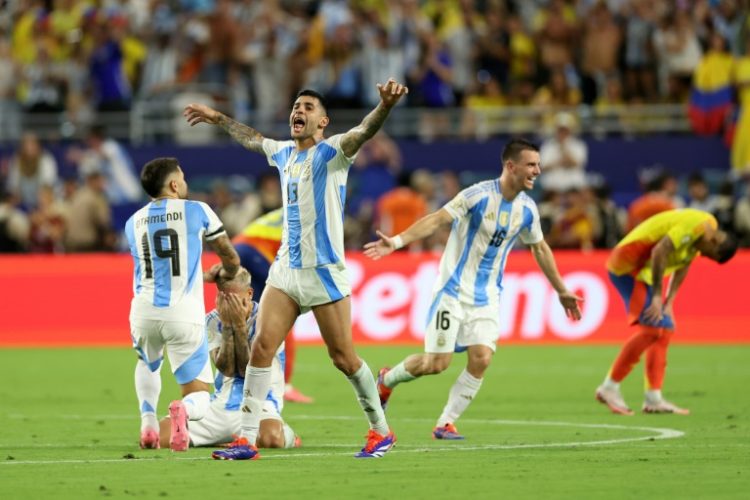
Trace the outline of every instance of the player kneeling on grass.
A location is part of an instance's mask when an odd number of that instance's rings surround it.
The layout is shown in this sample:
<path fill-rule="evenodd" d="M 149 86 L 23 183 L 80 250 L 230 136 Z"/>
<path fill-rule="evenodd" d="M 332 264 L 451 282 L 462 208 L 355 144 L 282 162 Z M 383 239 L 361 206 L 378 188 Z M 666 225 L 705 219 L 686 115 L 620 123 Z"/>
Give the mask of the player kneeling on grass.
<path fill-rule="evenodd" d="M 595 390 L 596 399 L 609 407 L 614 414 L 633 415 L 620 392 L 620 383 L 639 361 L 642 354 L 646 353 L 645 371 L 646 385 L 645 400 L 642 409 L 645 413 L 670 413 L 688 415 L 688 410 L 677 406 L 662 397 L 661 390 L 665 374 L 668 346 L 675 327 L 673 319 L 673 306 L 677 292 L 687 275 L 691 262 L 699 254 L 722 264 L 731 259 L 737 250 L 737 240 L 718 228 L 717 220 L 709 213 L 693 209 L 665 211 L 649 218 L 637 226 L 621 240 L 612 252 L 607 264 L 610 279 L 621 295 L 628 310 L 628 317 L 630 325 L 638 325 L 636 333 L 626 342 L 602 384 Z M 672 274 L 666 297 L 662 297 L 662 280 Z"/>
<path fill-rule="evenodd" d="M 241 267 L 236 276 L 229 280 L 219 280 L 217 284 L 219 291 L 215 309 L 206 315 L 206 329 L 210 354 L 216 367 L 215 390 L 208 412 L 203 419 L 187 424 L 191 446 L 207 446 L 228 443 L 240 432 L 244 376 L 250 353 L 250 347 L 255 334 L 255 322 L 258 312 L 258 304 L 253 301 L 250 272 Z M 256 444 L 261 448 L 286 448 L 300 446 L 300 441 L 291 428 L 282 420 L 281 413 L 283 406 L 284 382 L 283 368 L 284 360 L 284 347 L 282 343 L 272 363 L 272 379 L 271 388 L 266 398 Z M 161 446 L 168 446 L 170 433 L 170 418 L 161 419 L 160 426 Z M 212 456 L 216 459 L 223 459 L 223 451 L 217 451 Z"/>
<path fill-rule="evenodd" d="M 503 271 L 510 250 L 518 237 L 529 246 L 537 263 L 555 290 L 567 314 L 577 320 L 581 315 L 578 304 L 582 299 L 567 290 L 557 270 L 552 252 L 544 240 L 535 202 L 523 192 L 532 188 L 541 171 L 539 151 L 535 145 L 520 139 L 514 139 L 507 144 L 502 153 L 502 172 L 500 178 L 481 182 L 464 190 L 442 208 L 418 221 L 396 237 L 389 237 L 379 232 L 380 240 L 365 245 L 365 254 L 376 260 L 404 246 L 433 234 L 442 225 L 452 224 L 451 233 L 441 260 L 425 337 L 425 353 L 411 355 L 393 368 L 380 370 L 378 383 L 381 405 L 385 407 L 393 389 L 397 384 L 444 371 L 450 364 L 454 350 L 468 350 L 467 364 L 450 391 L 448 401 L 433 431 L 434 439 L 463 439 L 454 424 L 479 391 L 483 377 L 495 351 L 500 329 L 498 313 Z"/>

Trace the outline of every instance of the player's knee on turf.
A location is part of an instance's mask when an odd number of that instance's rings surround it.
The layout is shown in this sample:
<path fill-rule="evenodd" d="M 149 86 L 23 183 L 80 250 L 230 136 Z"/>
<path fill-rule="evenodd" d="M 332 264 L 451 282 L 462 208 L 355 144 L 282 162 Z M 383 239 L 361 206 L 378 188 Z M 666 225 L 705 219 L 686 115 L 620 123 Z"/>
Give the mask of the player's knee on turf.
<path fill-rule="evenodd" d="M 257 448 L 285 448 L 285 439 L 282 422 L 278 420 L 270 420 L 268 419 L 261 422 L 258 437 L 256 442 Z"/>

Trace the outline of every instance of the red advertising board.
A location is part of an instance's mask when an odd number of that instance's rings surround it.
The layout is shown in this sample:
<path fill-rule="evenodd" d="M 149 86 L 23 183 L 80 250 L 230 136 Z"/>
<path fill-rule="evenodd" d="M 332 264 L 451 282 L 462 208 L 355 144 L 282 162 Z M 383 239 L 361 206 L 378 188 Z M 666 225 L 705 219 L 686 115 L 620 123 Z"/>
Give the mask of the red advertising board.
<path fill-rule="evenodd" d="M 129 255 L 92 255 L 59 256 L 0 256 L 0 288 L 2 292 L 2 313 L 0 317 L 0 345 L 129 345 L 128 313 L 132 289 L 132 261 Z M 576 323 L 566 317 L 553 292 L 528 252 L 518 250 L 510 256 L 503 280 L 504 291 L 498 314 L 501 322 L 500 343 L 620 343 L 629 335 L 622 301 L 607 279 L 604 264 L 608 253 L 555 252 L 558 265 L 567 285 L 584 297 L 583 318 Z M 347 259 L 352 287 L 353 330 L 356 343 L 421 343 L 437 271 L 439 254 L 395 254 L 374 263 L 359 254 L 348 254 Z M 695 262 L 679 295 L 675 309 L 677 332 L 673 341 L 688 343 L 750 343 L 750 311 L 743 291 L 750 280 L 750 252 L 744 251 L 723 267 L 702 258 Z M 299 318 L 294 332 L 300 342 L 321 343 L 314 319 L 309 314 Z M 206 286 L 206 303 L 211 308 L 215 295 L 214 286 Z M 206 255 L 204 267 L 216 261 L 215 255 Z"/>

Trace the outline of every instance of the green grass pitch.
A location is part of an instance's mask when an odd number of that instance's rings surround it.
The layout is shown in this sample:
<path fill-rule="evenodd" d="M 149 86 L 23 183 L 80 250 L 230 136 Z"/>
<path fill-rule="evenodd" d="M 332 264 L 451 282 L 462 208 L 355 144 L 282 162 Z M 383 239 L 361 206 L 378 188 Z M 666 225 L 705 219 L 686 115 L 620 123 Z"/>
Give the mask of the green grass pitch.
<path fill-rule="evenodd" d="M 457 425 L 468 438 L 465 442 L 432 441 L 430 431 L 446 400 L 448 390 L 466 360 L 458 354 L 448 372 L 397 387 L 387 414 L 399 440 L 395 449 L 379 460 L 356 460 L 352 456 L 363 444 L 367 427 L 348 381 L 332 367 L 322 347 L 299 348 L 295 385 L 316 398 L 314 405 L 285 405 L 285 418 L 304 440 L 301 449 L 263 451 L 261 460 L 250 462 L 222 462 L 210 460 L 210 449 L 194 449 L 181 453 L 138 449 L 139 418 L 133 387 L 134 354 L 127 349 L 3 349 L 0 358 L 0 498 L 212 498 L 390 498 L 405 499 L 486 498 L 750 498 L 750 346 L 673 346 L 664 395 L 693 411 L 691 416 L 656 415 L 616 416 L 594 401 L 593 393 L 617 351 L 617 346 L 578 347 L 502 346 L 478 396 Z M 365 347 L 358 349 L 373 371 L 386 364 L 392 365 L 419 348 Z M 623 384 L 626 400 L 636 409 L 642 402 L 642 367 Z M 178 388 L 166 368 L 159 410 L 162 415 Z"/>

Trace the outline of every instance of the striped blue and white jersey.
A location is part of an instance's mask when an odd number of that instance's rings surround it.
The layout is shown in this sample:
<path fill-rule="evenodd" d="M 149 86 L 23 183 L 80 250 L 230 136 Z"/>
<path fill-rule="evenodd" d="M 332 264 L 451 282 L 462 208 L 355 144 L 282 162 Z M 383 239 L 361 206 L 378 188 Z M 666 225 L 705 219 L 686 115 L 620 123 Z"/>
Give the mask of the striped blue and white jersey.
<path fill-rule="evenodd" d="M 435 294 L 444 293 L 456 298 L 463 303 L 480 306 L 499 304 L 503 273 L 509 253 L 517 238 L 527 245 L 540 242 L 543 238 L 538 212 L 535 202 L 523 192 L 519 193 L 513 201 L 503 200 L 498 179 L 478 183 L 465 189 L 443 207 L 454 219 L 448 242 L 440 262 L 438 279 L 434 290 Z"/>
<path fill-rule="evenodd" d="M 239 410 L 243 397 L 244 376 L 226 376 L 216 369 L 214 385 L 215 389 L 211 400 L 219 400 L 225 410 Z M 205 322 L 209 353 L 219 349 L 222 343 L 222 323 L 217 310 L 215 309 L 206 315 Z M 285 354 L 285 343 L 281 344 L 272 363 L 272 371 L 271 376 L 272 384 L 280 380 L 283 385 Z M 253 301 L 253 308 L 250 316 L 247 321 L 248 333 L 248 345 L 252 344 L 256 331 L 256 321 L 258 313 L 258 304 Z M 271 399 L 280 411 L 283 401 L 275 401 L 273 395 L 270 390 L 267 399 Z"/>
<path fill-rule="evenodd" d="M 281 245 L 276 259 L 286 266 L 297 269 L 315 267 L 330 264 L 344 264 L 343 215 L 348 171 L 354 159 L 346 156 L 340 148 L 341 135 L 334 135 L 303 151 L 298 151 L 293 141 L 279 141 L 264 139 L 262 144 L 269 163 L 279 170 L 284 208 L 284 225 Z"/>
<path fill-rule="evenodd" d="M 212 240 L 226 234 L 220 220 L 210 207 L 203 202 L 174 199 L 160 199 L 151 202 L 136 212 L 126 223 L 125 232 L 134 262 L 133 296 L 129 318 L 187 322 L 195 324 L 203 324 L 205 313 L 201 259 L 203 244 L 203 239 Z"/>

